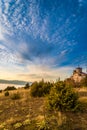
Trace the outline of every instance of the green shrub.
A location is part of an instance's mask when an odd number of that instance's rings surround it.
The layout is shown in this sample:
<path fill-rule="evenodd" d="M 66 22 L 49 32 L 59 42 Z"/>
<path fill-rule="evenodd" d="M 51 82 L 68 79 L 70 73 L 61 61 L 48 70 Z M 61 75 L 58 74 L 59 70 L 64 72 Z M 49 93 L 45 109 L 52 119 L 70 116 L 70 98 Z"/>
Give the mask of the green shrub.
<path fill-rule="evenodd" d="M 22 124 L 23 123 L 19 122 L 15 124 L 14 125 L 15 130 L 16 129 L 21 128 Z"/>
<path fill-rule="evenodd" d="M 23 123 L 24 126 L 29 125 L 31 124 L 31 120 L 30 119 L 26 119 Z"/>
<path fill-rule="evenodd" d="M 4 89 L 4 91 L 15 90 L 17 89 L 13 86 L 8 86 L 8 87 Z"/>
<path fill-rule="evenodd" d="M 50 90 L 52 86 L 53 85 L 49 82 L 44 82 L 43 80 L 41 81 L 38 83 L 39 82 L 35 82 L 31 85 L 31 89 L 30 92 L 31 96 L 37 97 L 41 97 L 46 95 L 49 94 Z"/>
<path fill-rule="evenodd" d="M 50 130 L 50 128 L 48 122 L 44 120 L 43 120 L 37 124 L 39 130 Z"/>
<path fill-rule="evenodd" d="M 25 89 L 29 89 L 30 86 L 29 83 L 26 83 L 25 87 L 23 88 Z"/>
<path fill-rule="evenodd" d="M 58 82 L 58 84 L 57 82 L 53 88 L 52 88 L 50 93 L 48 97 L 48 108 L 50 109 L 54 109 L 55 110 L 56 109 L 60 111 L 75 111 L 79 109 L 79 106 L 80 104 L 78 100 L 78 94 L 74 92 L 74 91 L 71 87 L 67 86 L 64 86 L 66 85 L 62 82 Z"/>
<path fill-rule="evenodd" d="M 12 100 L 16 100 L 21 98 L 19 93 L 17 92 L 18 93 L 14 93 L 11 97 Z"/>
<path fill-rule="evenodd" d="M 2 93 L 2 90 L 0 90 L 0 93 Z"/>
<path fill-rule="evenodd" d="M 9 92 L 7 90 L 5 93 L 5 96 L 9 96 Z"/>

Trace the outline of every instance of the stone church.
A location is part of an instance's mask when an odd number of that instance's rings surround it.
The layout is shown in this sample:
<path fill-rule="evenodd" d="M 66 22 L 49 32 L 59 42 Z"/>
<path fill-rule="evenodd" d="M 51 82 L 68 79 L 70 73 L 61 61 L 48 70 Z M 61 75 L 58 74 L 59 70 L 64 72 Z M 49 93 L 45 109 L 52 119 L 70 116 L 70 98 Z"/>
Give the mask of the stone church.
<path fill-rule="evenodd" d="M 79 82 L 84 78 L 85 78 L 87 74 L 83 72 L 82 73 L 82 68 L 81 67 L 77 67 L 73 72 L 73 76 L 72 74 L 71 79 L 75 81 L 75 82 Z"/>

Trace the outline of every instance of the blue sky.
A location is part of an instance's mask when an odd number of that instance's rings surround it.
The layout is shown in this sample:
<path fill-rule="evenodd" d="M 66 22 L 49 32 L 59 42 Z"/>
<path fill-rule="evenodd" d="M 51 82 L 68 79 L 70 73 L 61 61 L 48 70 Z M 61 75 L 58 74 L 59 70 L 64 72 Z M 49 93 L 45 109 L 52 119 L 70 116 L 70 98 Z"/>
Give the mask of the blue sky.
<path fill-rule="evenodd" d="M 87 0 L 0 0 L 0 79 L 15 79 L 31 81 L 39 80 L 43 78 L 47 80 L 56 80 L 59 76 L 63 79 L 71 75 L 73 69 L 79 65 L 85 69 L 85 68 L 87 64 Z"/>

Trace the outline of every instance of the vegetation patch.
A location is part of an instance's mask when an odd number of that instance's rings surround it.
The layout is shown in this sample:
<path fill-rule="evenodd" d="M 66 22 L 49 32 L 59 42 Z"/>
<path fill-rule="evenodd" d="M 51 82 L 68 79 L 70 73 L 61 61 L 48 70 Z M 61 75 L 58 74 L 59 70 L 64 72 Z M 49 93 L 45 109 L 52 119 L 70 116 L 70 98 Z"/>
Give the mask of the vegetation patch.
<path fill-rule="evenodd" d="M 31 96 L 36 97 L 42 97 L 48 95 L 52 86 L 54 85 L 49 82 L 44 82 L 44 80 L 43 80 L 39 82 L 35 82 L 31 85 L 31 89 L 30 92 Z"/>
<path fill-rule="evenodd" d="M 31 124 L 31 120 L 30 119 L 26 119 L 23 123 L 24 127 L 26 125 L 30 125 Z"/>
<path fill-rule="evenodd" d="M 17 100 L 21 98 L 20 93 L 16 92 L 18 93 L 14 93 L 11 97 L 12 100 Z"/>
<path fill-rule="evenodd" d="M 2 93 L 2 90 L 0 90 L 0 93 Z"/>
<path fill-rule="evenodd" d="M 50 130 L 50 126 L 48 122 L 45 120 L 43 120 L 38 123 L 37 124 L 38 130 Z"/>
<path fill-rule="evenodd" d="M 4 95 L 7 96 L 9 96 L 9 92 L 7 90 Z"/>
<path fill-rule="evenodd" d="M 15 130 L 16 129 L 21 127 L 22 125 L 23 124 L 19 122 L 15 124 L 14 125 Z"/>
<path fill-rule="evenodd" d="M 17 89 L 13 86 L 8 86 L 8 87 L 3 90 L 5 91 L 15 90 Z"/>
<path fill-rule="evenodd" d="M 0 130 L 3 130 L 5 128 L 6 124 L 5 122 L 4 122 L 0 124 Z"/>
<path fill-rule="evenodd" d="M 73 89 L 69 86 L 67 86 L 62 82 L 58 82 L 58 84 L 57 82 L 53 88 L 52 88 L 50 93 L 48 97 L 48 108 L 50 109 L 62 111 L 77 111 L 79 109 L 80 105 L 79 100 L 78 102 L 78 98 L 79 98 L 77 93 L 75 93 Z"/>
<path fill-rule="evenodd" d="M 29 83 L 26 83 L 24 87 L 24 89 L 29 89 L 30 87 Z"/>

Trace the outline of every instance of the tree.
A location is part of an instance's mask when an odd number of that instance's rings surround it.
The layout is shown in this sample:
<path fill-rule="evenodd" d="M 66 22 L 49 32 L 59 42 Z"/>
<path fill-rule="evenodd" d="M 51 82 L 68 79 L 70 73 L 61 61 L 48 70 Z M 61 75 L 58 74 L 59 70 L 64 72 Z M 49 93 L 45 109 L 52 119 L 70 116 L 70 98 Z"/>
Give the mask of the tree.
<path fill-rule="evenodd" d="M 29 83 L 26 83 L 24 88 L 27 89 L 29 89 L 30 86 Z"/>

